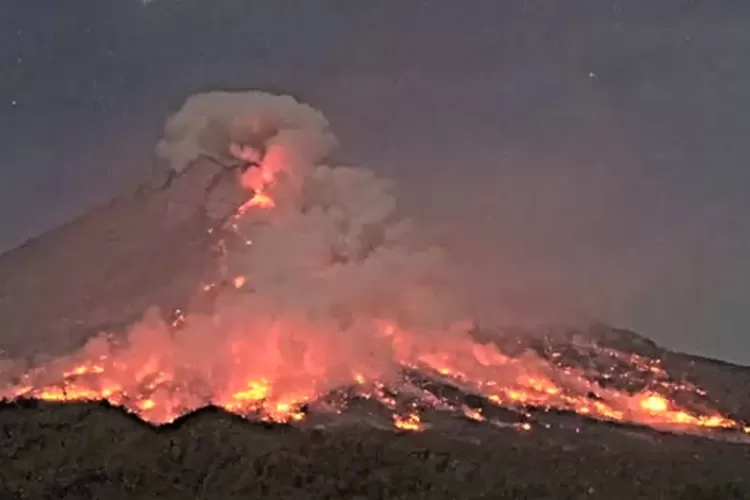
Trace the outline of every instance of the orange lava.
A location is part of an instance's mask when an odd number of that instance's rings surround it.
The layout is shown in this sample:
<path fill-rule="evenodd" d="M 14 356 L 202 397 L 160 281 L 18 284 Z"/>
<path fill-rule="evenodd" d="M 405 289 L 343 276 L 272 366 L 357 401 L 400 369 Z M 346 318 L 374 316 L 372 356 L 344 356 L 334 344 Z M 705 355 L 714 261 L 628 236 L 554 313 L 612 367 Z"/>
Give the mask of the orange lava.
<path fill-rule="evenodd" d="M 167 422 L 186 412 L 210 403 L 242 415 L 256 415 L 265 420 L 277 422 L 299 422 L 305 418 L 302 406 L 320 398 L 313 385 L 302 383 L 280 389 L 272 377 L 252 378 L 222 396 L 214 394 L 207 400 L 186 401 L 183 395 L 184 387 L 170 392 L 171 375 L 152 371 L 147 359 L 130 366 L 121 366 L 121 361 L 102 358 L 76 364 L 61 372 L 57 382 L 44 386 L 35 385 L 33 374 L 29 374 L 6 397 L 15 398 L 24 397 L 56 402 L 102 400 L 126 407 L 148 421 Z M 631 395 L 614 391 L 600 391 L 602 399 L 592 399 L 583 392 L 589 387 L 572 389 L 581 380 L 571 380 L 568 386 L 554 381 L 532 364 L 517 366 L 519 373 L 514 380 L 503 374 L 518 361 L 505 358 L 497 349 L 486 346 L 474 347 L 474 356 L 457 346 L 453 352 L 445 352 L 439 357 L 442 363 L 437 362 L 437 356 L 423 357 L 417 369 L 432 371 L 453 384 L 484 396 L 497 405 L 567 410 L 602 420 L 635 422 L 660 428 L 684 430 L 706 428 L 734 429 L 750 434 L 750 429 L 717 413 L 697 414 L 683 408 L 663 395 L 653 392 Z M 396 400 L 387 393 L 386 386 L 360 373 L 353 373 L 348 383 L 360 387 L 362 393 L 381 402 L 393 412 L 393 427 L 406 431 L 419 431 L 425 428 L 417 408 L 405 413 L 399 410 Z M 483 422 L 488 418 L 479 410 L 457 406 L 467 419 Z M 447 359 L 463 367 L 463 371 L 445 365 Z M 391 332 L 391 339 L 398 341 L 405 332 Z M 437 399 L 430 404 L 450 406 L 448 402 Z M 521 430 L 531 430 L 531 425 L 527 423 L 516 426 Z M 45 379 L 50 374 L 45 370 Z"/>
<path fill-rule="evenodd" d="M 641 407 L 645 410 L 656 414 L 663 413 L 667 411 L 669 407 L 669 403 L 666 399 L 659 395 L 650 395 L 641 401 Z"/>
<path fill-rule="evenodd" d="M 173 393 L 167 389 L 172 381 L 166 373 L 150 373 L 148 364 L 117 368 L 117 363 L 104 359 L 75 365 L 62 372 L 58 382 L 42 387 L 32 385 L 34 378 L 29 376 L 6 397 L 16 398 L 23 397 L 57 402 L 103 400 L 126 407 L 146 420 L 157 422 L 168 422 L 186 412 L 210 403 L 242 415 L 257 415 L 266 420 L 278 422 L 297 422 L 305 419 L 302 406 L 322 396 L 303 384 L 296 390 L 278 390 L 271 378 L 251 379 L 224 396 L 214 396 L 208 400 L 189 403 L 180 400 L 179 391 Z M 515 381 L 489 378 L 494 370 L 475 361 L 484 373 L 462 373 L 437 364 L 423 363 L 421 368 L 431 370 L 459 386 L 483 395 L 496 404 L 513 407 L 536 407 L 568 410 L 597 419 L 635 422 L 666 429 L 713 428 L 735 429 L 750 434 L 750 429 L 719 414 L 693 414 L 662 395 L 651 392 L 631 396 L 619 392 L 605 393 L 603 400 L 593 400 L 584 394 L 556 384 L 541 374 L 518 376 Z M 398 410 L 396 400 L 386 393 L 385 386 L 358 373 L 351 375 L 350 383 L 360 387 L 364 393 L 378 400 L 393 411 L 393 426 L 406 432 L 421 430 L 425 428 L 417 409 L 404 414 Z M 479 410 L 464 407 L 456 409 L 470 419 L 485 422 L 486 416 Z M 530 423 L 517 426 L 522 430 L 531 430 Z M 126 375 L 140 382 L 125 381 Z M 467 354 L 458 352 L 457 357 Z"/>
<path fill-rule="evenodd" d="M 262 208 L 267 209 L 273 208 L 275 205 L 274 201 L 267 195 L 259 191 L 249 202 L 249 207 L 258 207 Z"/>
<path fill-rule="evenodd" d="M 251 199 L 250 199 L 238 208 L 235 214 L 235 219 L 245 214 L 250 210 L 254 208 L 266 209 L 270 209 L 274 208 L 275 204 L 272 198 L 260 191 L 256 191 Z"/>
<path fill-rule="evenodd" d="M 416 413 L 411 413 L 404 416 L 397 415 L 393 414 L 393 423 L 394 427 L 400 430 L 409 431 L 420 431 L 424 429 L 420 416 Z"/>

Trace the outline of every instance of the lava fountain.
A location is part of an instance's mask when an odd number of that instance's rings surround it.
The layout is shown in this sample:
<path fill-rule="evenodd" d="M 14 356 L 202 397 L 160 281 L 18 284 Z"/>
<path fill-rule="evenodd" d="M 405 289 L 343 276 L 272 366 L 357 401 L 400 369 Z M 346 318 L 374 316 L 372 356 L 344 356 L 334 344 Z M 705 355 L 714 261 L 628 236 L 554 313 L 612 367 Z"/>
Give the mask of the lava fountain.
<path fill-rule="evenodd" d="M 427 407 L 459 412 L 473 420 L 485 420 L 482 410 L 459 405 L 410 382 L 404 373 L 420 373 L 504 407 L 566 410 L 597 419 L 639 423 L 659 428 L 683 430 L 712 428 L 743 429 L 741 424 L 713 410 L 686 408 L 669 396 L 678 391 L 699 392 L 695 387 L 654 386 L 634 393 L 600 386 L 579 370 L 563 367 L 533 354 L 511 356 L 490 339 L 479 340 L 451 284 L 448 264 L 440 249 L 422 243 L 410 220 L 399 217 L 389 184 L 364 168 L 327 166 L 322 161 L 336 143 L 321 113 L 291 98 L 255 92 L 237 93 L 213 92 L 192 97 L 169 121 L 157 152 L 179 173 L 204 155 L 232 168 L 249 195 L 228 220 L 216 221 L 210 231 L 219 238 L 221 274 L 195 291 L 195 303 L 211 301 L 210 312 L 197 312 L 188 304 L 168 323 L 158 311 L 150 311 L 122 337 L 102 332 L 77 352 L 19 373 L 5 372 L 0 398 L 34 398 L 51 401 L 105 400 L 125 407 L 147 421 L 162 423 L 211 403 L 239 414 L 285 423 L 305 419 L 304 407 L 343 387 L 354 388 L 361 397 L 375 399 L 393 412 L 393 426 L 409 431 L 424 428 L 419 409 Z M 395 399 L 407 392 L 416 403 L 404 408 Z"/>

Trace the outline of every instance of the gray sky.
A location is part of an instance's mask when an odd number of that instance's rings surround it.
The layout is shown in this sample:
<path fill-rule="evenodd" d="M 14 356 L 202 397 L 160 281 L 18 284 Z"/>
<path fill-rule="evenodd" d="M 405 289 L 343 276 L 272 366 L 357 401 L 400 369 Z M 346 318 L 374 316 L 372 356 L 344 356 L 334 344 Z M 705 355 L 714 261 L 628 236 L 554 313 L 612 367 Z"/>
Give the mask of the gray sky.
<path fill-rule="evenodd" d="M 634 329 L 670 347 L 750 364 L 750 167 L 750 3 L 738 0 L 518 1 L 335 1 L 161 0 L 145 6 L 135 0 L 38 0 L 6 4 L 0 24 L 0 249 L 8 249 L 128 187 L 151 169 L 153 149 L 165 119 L 189 94 L 213 88 L 250 88 L 291 93 L 324 111 L 341 141 L 339 159 L 368 166 L 396 180 L 403 208 L 416 214 L 449 248 L 476 293 L 475 303 L 517 317 L 575 311 L 594 315 Z"/>

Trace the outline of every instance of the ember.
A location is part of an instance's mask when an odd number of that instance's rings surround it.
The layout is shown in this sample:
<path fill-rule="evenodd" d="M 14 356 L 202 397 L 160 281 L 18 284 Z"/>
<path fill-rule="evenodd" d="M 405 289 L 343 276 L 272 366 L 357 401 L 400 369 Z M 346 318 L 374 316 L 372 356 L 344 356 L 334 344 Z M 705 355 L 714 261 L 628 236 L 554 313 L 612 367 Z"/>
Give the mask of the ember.
<path fill-rule="evenodd" d="M 641 406 L 646 410 L 650 412 L 657 413 L 661 413 L 667 411 L 668 407 L 668 403 L 666 399 L 658 395 L 652 395 L 647 397 L 641 402 Z"/>
<path fill-rule="evenodd" d="M 414 413 L 404 416 L 394 415 L 393 418 L 394 423 L 394 427 L 401 430 L 410 431 L 418 431 L 423 430 L 423 426 L 420 419 L 419 415 Z"/>

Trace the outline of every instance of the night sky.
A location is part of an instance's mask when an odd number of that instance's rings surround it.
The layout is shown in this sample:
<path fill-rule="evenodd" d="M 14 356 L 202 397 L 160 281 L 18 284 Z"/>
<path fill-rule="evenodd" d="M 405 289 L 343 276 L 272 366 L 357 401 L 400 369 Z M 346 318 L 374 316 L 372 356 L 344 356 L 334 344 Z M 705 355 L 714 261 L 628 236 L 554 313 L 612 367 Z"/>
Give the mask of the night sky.
<path fill-rule="evenodd" d="M 346 1 L 156 0 L 145 5 L 137 0 L 30 0 L 5 2 L 0 22 L 0 250 L 7 250 L 130 187 L 154 168 L 153 150 L 166 117 L 190 94 L 211 89 L 258 89 L 292 94 L 325 112 L 342 144 L 335 159 L 365 165 L 394 180 L 404 209 L 416 215 L 435 238 L 446 244 L 466 279 L 475 284 L 475 303 L 496 308 L 502 317 L 582 313 L 631 328 L 669 347 L 750 364 L 750 2 L 734 0 L 520 1 Z"/>

